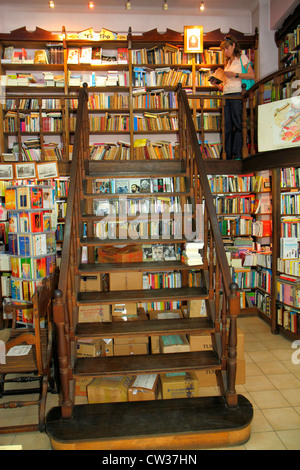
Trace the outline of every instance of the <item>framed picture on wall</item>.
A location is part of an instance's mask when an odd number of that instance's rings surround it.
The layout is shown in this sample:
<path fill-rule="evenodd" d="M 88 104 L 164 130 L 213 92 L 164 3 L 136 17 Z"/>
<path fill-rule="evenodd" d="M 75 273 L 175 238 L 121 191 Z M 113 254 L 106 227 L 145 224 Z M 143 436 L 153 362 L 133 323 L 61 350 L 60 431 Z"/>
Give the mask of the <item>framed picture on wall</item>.
<path fill-rule="evenodd" d="M 36 178 L 36 166 L 34 162 L 25 162 L 21 163 L 16 163 L 15 165 L 16 179 L 31 179 Z"/>
<path fill-rule="evenodd" d="M 47 179 L 55 178 L 59 176 L 59 174 L 57 162 L 51 162 L 47 163 L 40 163 L 36 165 L 37 167 L 37 175 L 38 179 L 42 180 Z"/>
<path fill-rule="evenodd" d="M 0 164 L 0 179 L 3 180 L 11 180 L 15 177 L 14 176 L 13 164 Z"/>
<path fill-rule="evenodd" d="M 203 52 L 203 26 L 184 26 L 184 52 L 187 53 L 199 53 Z"/>

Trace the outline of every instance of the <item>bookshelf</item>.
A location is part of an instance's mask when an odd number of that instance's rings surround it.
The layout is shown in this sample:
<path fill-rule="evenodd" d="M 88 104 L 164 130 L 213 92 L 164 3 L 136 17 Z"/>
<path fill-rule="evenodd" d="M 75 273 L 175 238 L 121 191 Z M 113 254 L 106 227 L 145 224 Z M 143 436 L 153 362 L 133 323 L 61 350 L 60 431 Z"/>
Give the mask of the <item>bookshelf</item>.
<path fill-rule="evenodd" d="M 287 167 L 280 170 L 280 241 L 278 251 L 276 270 L 276 316 L 277 326 L 282 333 L 292 339 L 299 339 L 300 331 L 300 274 L 299 270 L 300 262 L 300 254 L 299 250 L 300 236 L 300 167 Z"/>
<path fill-rule="evenodd" d="M 54 33 L 38 28 L 33 32 L 28 32 L 25 27 L 0 35 L 1 75 L 6 88 L 6 103 L 0 118 L 2 155 L 15 146 L 20 155 L 29 138 L 36 138 L 40 149 L 40 159 L 57 159 L 60 165 L 69 161 L 76 122 L 77 101 L 76 96 L 79 87 L 86 83 L 89 88 L 89 117 L 91 150 L 104 145 L 112 147 L 112 152 L 93 152 L 92 157 L 105 159 L 176 158 L 178 123 L 175 89 L 179 82 L 190 92 L 206 92 L 209 98 L 197 102 L 193 109 L 194 120 L 199 132 L 199 138 L 207 149 L 209 157 L 220 157 L 220 112 L 217 89 L 209 85 L 208 74 L 223 63 L 223 58 L 219 46 L 223 38 L 221 31 L 217 30 L 204 34 L 204 52 L 200 54 L 186 54 L 183 50 L 183 34 L 169 29 L 164 34 L 154 30 L 135 35 L 129 27 L 128 34 L 122 35 L 108 31 L 94 32 L 68 33 L 63 26 L 61 33 Z M 258 34 L 246 35 L 234 30 L 230 31 L 255 63 Z M 33 98 L 25 98 L 31 93 L 38 95 Z M 9 98 L 16 93 L 25 96 Z M 205 111 L 202 122 L 199 111 Z M 74 93 L 74 99 L 69 97 Z"/>
<path fill-rule="evenodd" d="M 24 327 L 31 325 L 33 321 L 31 299 L 38 285 L 42 285 L 44 280 L 54 275 L 56 267 L 56 254 L 55 231 L 53 227 L 55 224 L 52 212 L 54 208 L 54 186 L 44 184 L 38 185 L 26 185 L 16 184 L 7 187 L 5 193 L 5 202 L 9 220 L 8 247 L 11 265 L 11 292 L 12 302 L 16 305 L 28 306 L 28 308 L 19 310 L 17 314 L 17 321 Z"/>

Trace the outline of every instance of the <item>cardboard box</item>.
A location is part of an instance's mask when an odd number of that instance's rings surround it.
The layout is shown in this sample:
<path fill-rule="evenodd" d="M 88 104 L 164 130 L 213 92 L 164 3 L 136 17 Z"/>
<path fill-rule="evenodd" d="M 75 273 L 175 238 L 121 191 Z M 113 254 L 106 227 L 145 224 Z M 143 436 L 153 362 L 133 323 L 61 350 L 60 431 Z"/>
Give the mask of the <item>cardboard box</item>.
<path fill-rule="evenodd" d="M 81 340 L 77 341 L 77 357 L 99 357 L 101 354 L 101 340 L 99 339 L 84 339 L 86 340 Z"/>
<path fill-rule="evenodd" d="M 143 261 L 143 253 L 141 245 L 127 245 L 121 248 L 119 248 L 113 245 L 110 245 L 105 247 L 98 249 L 98 262 L 106 263 L 117 262 L 126 263 L 135 262 L 139 262 Z"/>
<path fill-rule="evenodd" d="M 146 335 L 142 335 L 144 336 L 124 336 L 116 337 L 114 340 L 114 344 L 126 344 L 148 344 L 149 342 L 149 337 Z"/>
<path fill-rule="evenodd" d="M 163 353 L 170 353 L 189 352 L 190 350 L 190 346 L 188 341 L 185 335 L 169 335 L 165 336 L 165 335 L 160 337 L 160 351 Z"/>
<path fill-rule="evenodd" d="M 203 335 L 191 334 L 189 336 L 190 350 L 193 351 L 203 351 L 212 350 L 212 340 L 211 335 Z M 242 331 L 238 328 L 237 329 L 237 358 L 239 359 L 243 359 L 244 355 L 244 335 Z"/>
<path fill-rule="evenodd" d="M 201 317 L 206 316 L 206 307 L 205 300 L 203 299 L 195 299 L 193 300 L 189 300 L 187 304 L 187 316 L 191 318 L 196 317 Z"/>
<path fill-rule="evenodd" d="M 89 305 L 79 306 L 79 317 L 78 319 L 79 323 L 94 322 L 110 322 L 112 321 L 111 310 L 111 305 L 107 305 L 103 304 L 105 305 Z"/>
<path fill-rule="evenodd" d="M 113 340 L 112 338 L 101 338 L 100 342 L 101 346 L 101 356 L 105 357 L 109 357 L 114 355 Z"/>
<path fill-rule="evenodd" d="M 132 382 L 128 390 L 128 401 L 144 401 L 153 400 L 157 399 L 158 387 L 158 374 L 142 374 L 135 377 Z"/>
<path fill-rule="evenodd" d="M 114 344 L 114 356 L 120 356 L 139 355 L 144 355 L 149 353 L 148 347 L 148 343 L 129 343 L 127 344 Z"/>
<path fill-rule="evenodd" d="M 175 309 L 173 310 L 165 310 L 159 311 L 155 310 L 151 311 L 148 312 L 150 321 L 151 320 L 174 319 L 178 318 L 182 318 L 183 315 L 181 309 L 179 310 Z M 151 342 L 150 340 L 151 348 L 151 353 L 154 354 L 158 354 L 161 352 L 160 349 L 160 337 L 158 336 L 151 336 Z"/>
<path fill-rule="evenodd" d="M 75 390 L 75 395 L 78 396 L 87 396 L 87 387 L 89 384 L 93 379 L 92 377 L 88 377 L 86 378 L 78 378 L 76 379 Z"/>
<path fill-rule="evenodd" d="M 80 277 L 80 290 L 81 292 L 102 291 L 102 282 L 100 274 L 97 274 L 93 275 L 85 275 Z"/>
<path fill-rule="evenodd" d="M 122 303 L 112 304 L 112 315 L 113 317 L 130 316 L 137 316 L 137 304 L 132 302 L 126 302 Z"/>
<path fill-rule="evenodd" d="M 197 377 L 194 372 L 182 372 L 180 373 L 170 373 L 160 374 L 161 383 L 162 391 L 162 395 L 163 399 L 182 398 L 195 397 L 199 397 L 199 389 Z"/>
<path fill-rule="evenodd" d="M 141 314 L 139 313 L 139 309 L 137 309 L 137 314 L 135 315 L 128 315 L 114 316 L 112 317 L 113 321 L 135 321 L 144 320 L 148 320 L 147 316 L 145 313 Z"/>
<path fill-rule="evenodd" d="M 218 386 L 217 382 L 216 371 L 212 369 L 210 370 L 203 370 L 195 371 L 198 380 L 199 388 L 203 387 Z M 245 359 L 238 359 L 237 362 L 236 381 L 236 385 L 240 385 L 245 384 Z"/>
<path fill-rule="evenodd" d="M 143 272 L 117 272 L 115 273 L 109 273 L 109 291 L 139 290 L 143 290 Z"/>
<path fill-rule="evenodd" d="M 91 383 L 89 383 L 87 387 L 88 401 L 90 403 L 101 403 L 120 402 L 124 402 L 128 401 L 128 389 L 132 381 L 133 376 L 129 375 L 125 376 L 105 377 L 93 379 Z"/>

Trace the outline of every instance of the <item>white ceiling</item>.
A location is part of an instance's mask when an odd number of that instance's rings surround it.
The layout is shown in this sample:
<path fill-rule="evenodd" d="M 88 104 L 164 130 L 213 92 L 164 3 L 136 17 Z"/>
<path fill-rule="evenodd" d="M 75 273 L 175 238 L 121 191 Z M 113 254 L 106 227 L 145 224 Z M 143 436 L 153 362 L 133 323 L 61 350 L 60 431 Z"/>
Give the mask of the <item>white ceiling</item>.
<path fill-rule="evenodd" d="M 228 14 L 231 12 L 236 15 L 243 14 L 251 14 L 257 6 L 259 0 L 204 0 L 205 6 L 205 11 L 201 14 L 206 15 Z M 26 6 L 26 10 L 36 11 L 49 10 L 48 4 L 48 0 L 0 0 L 1 7 L 15 10 L 22 9 Z M 166 13 L 165 11 L 161 14 L 199 14 L 199 8 L 200 0 L 168 0 L 169 9 Z M 87 9 L 88 0 L 54 0 L 55 4 L 55 11 L 63 13 L 69 11 L 71 7 L 73 12 L 82 13 L 86 13 Z M 96 13 L 106 13 L 110 10 L 113 13 L 120 11 L 125 12 L 125 0 L 94 0 L 95 7 L 93 11 Z M 134 14 L 143 12 L 143 10 L 162 11 L 162 5 L 164 0 L 131 0 L 132 7 L 129 13 Z"/>

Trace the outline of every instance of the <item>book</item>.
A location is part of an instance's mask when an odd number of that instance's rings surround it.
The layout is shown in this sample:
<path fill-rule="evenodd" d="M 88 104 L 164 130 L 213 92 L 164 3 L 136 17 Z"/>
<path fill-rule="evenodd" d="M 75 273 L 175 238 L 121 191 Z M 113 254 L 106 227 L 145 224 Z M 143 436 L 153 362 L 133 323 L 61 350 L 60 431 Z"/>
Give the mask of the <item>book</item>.
<path fill-rule="evenodd" d="M 30 232 L 30 220 L 29 213 L 27 212 L 21 212 L 23 213 L 19 213 L 18 217 L 19 227 L 20 232 Z"/>
<path fill-rule="evenodd" d="M 31 235 L 29 234 L 23 235 L 18 235 L 18 254 L 22 256 L 30 256 L 32 251 L 32 242 Z"/>
<path fill-rule="evenodd" d="M 16 233 L 8 233 L 8 250 L 11 255 L 16 254 L 14 255 L 18 255 L 19 253 L 18 238 L 18 234 Z"/>
<path fill-rule="evenodd" d="M 208 79 L 209 82 L 214 85 L 216 82 L 216 84 L 220 84 L 227 81 L 227 78 L 223 70 L 224 69 L 218 68 L 217 69 Z"/>
<path fill-rule="evenodd" d="M 45 50 L 36 50 L 34 53 L 34 63 L 37 64 L 46 64 L 50 63 L 48 61 L 47 51 Z"/>
<path fill-rule="evenodd" d="M 5 192 L 5 204 L 6 210 L 13 210 L 17 208 L 17 203 L 16 188 L 7 188 Z"/>
<path fill-rule="evenodd" d="M 32 275 L 31 260 L 32 262 L 31 258 L 21 258 L 19 259 L 20 267 L 20 277 L 22 277 L 24 279 L 30 279 L 34 276 Z"/>
<path fill-rule="evenodd" d="M 83 64 L 89 64 L 91 63 L 92 55 L 92 47 L 88 46 L 83 46 L 85 47 L 81 47 L 81 52 L 79 61 Z"/>
<path fill-rule="evenodd" d="M 42 188 L 36 187 L 30 187 L 31 204 L 31 208 L 34 209 L 38 209 L 43 207 L 43 192 Z"/>
<path fill-rule="evenodd" d="M 30 197 L 30 189 L 31 188 L 23 186 L 25 187 L 18 187 L 17 190 L 17 203 L 18 209 L 27 209 L 31 208 Z"/>
<path fill-rule="evenodd" d="M 42 232 L 43 230 L 43 212 L 34 212 L 30 214 L 31 224 L 31 232 Z"/>
<path fill-rule="evenodd" d="M 299 242 L 298 238 L 292 237 L 287 238 L 283 237 L 280 240 L 280 257 L 284 259 L 288 258 L 289 259 L 294 259 L 299 257 Z"/>
<path fill-rule="evenodd" d="M 79 62 L 80 52 L 78 48 L 69 48 L 68 50 L 67 63 L 70 64 L 78 64 Z"/>

